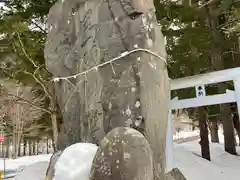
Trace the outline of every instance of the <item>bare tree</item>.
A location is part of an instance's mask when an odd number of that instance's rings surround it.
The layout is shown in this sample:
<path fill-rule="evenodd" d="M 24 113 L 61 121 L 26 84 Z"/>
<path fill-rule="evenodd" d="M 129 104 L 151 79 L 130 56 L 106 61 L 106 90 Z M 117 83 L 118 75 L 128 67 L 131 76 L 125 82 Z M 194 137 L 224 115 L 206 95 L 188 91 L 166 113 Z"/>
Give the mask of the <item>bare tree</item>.
<path fill-rule="evenodd" d="M 35 97 L 35 96 L 32 91 L 32 87 L 26 86 L 21 85 L 13 82 L 6 82 L 4 88 L 5 92 L 6 92 L 12 95 L 13 96 L 1 96 L 1 99 L 4 105 L 2 107 L 4 113 L 9 117 L 7 122 L 6 123 L 7 125 L 12 127 L 12 131 L 13 151 L 14 155 L 12 156 L 17 157 L 18 153 L 18 148 L 20 147 L 20 143 L 22 138 L 25 133 L 25 131 L 29 131 L 29 130 L 32 126 L 36 127 L 37 123 L 37 120 L 43 115 L 43 111 L 39 108 L 37 107 L 41 107 L 43 103 L 43 98 L 39 97 Z M 23 103 L 17 99 L 22 98 L 30 102 L 36 106 L 32 106 L 32 105 L 28 103 Z"/>

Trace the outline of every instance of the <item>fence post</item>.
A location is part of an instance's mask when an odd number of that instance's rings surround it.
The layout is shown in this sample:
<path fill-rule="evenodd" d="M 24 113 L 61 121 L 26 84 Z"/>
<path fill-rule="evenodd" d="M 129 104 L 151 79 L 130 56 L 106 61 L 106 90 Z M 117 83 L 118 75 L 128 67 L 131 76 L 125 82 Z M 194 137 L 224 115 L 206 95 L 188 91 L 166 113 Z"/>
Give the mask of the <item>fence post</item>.
<path fill-rule="evenodd" d="M 172 122 L 172 111 L 171 109 L 169 110 L 168 119 L 167 133 L 166 140 L 166 151 L 165 149 L 166 157 L 166 172 L 167 172 L 171 171 L 174 167 L 174 163 L 173 146 L 173 139 Z"/>

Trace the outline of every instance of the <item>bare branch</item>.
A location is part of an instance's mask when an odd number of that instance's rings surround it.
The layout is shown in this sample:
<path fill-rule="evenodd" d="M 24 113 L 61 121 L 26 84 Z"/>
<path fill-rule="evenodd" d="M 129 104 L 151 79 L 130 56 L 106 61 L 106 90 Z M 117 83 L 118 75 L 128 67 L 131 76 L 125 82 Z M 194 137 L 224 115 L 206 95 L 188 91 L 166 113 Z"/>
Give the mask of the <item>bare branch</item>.
<path fill-rule="evenodd" d="M 38 65 L 34 62 L 33 58 L 32 60 L 31 58 L 27 53 L 24 46 L 22 41 L 20 37 L 20 34 L 17 32 L 16 31 L 18 39 L 22 50 L 24 54 L 27 58 L 34 66 L 36 68 L 38 68 Z"/>
<path fill-rule="evenodd" d="M 233 51 L 227 51 L 222 53 L 223 55 L 226 54 L 231 53 L 236 54 L 240 54 L 239 52 Z"/>
<path fill-rule="evenodd" d="M 214 2 L 216 0 L 209 0 L 209 1 L 200 6 L 199 9 L 204 7 Z"/>
<path fill-rule="evenodd" d="M 44 108 L 40 107 L 39 106 L 34 104 L 31 102 L 16 95 L 7 93 L 1 93 L 1 95 L 4 95 L 9 97 L 13 97 L 17 99 L 18 101 L 22 101 L 22 102 L 30 105 L 45 112 L 49 114 L 51 114 L 51 111 L 48 110 Z"/>
<path fill-rule="evenodd" d="M 18 32 L 16 32 L 18 37 L 19 42 L 22 50 L 24 54 L 27 58 L 34 66 L 36 69 L 34 73 L 35 74 L 29 73 L 31 72 L 24 71 L 24 73 L 25 73 L 32 76 L 35 80 L 35 81 L 41 85 L 44 91 L 48 96 L 51 100 L 52 98 L 52 96 L 51 95 L 42 81 L 41 79 L 40 81 L 40 79 L 36 77 L 36 74 L 40 69 L 43 65 L 39 66 L 35 63 L 33 59 L 31 59 L 31 58 L 27 53 L 24 46 L 22 41 Z"/>
<path fill-rule="evenodd" d="M 52 98 L 52 96 L 47 89 L 43 82 L 41 82 L 41 80 L 35 76 L 36 75 L 29 72 L 25 71 L 24 72 L 24 73 L 30 75 L 34 78 L 37 83 L 41 85 L 44 91 L 48 96 L 51 100 Z"/>
<path fill-rule="evenodd" d="M 39 25 L 35 22 L 33 21 L 35 20 L 31 20 L 31 24 L 32 23 L 44 33 L 46 34 L 48 32 L 45 30 Z"/>

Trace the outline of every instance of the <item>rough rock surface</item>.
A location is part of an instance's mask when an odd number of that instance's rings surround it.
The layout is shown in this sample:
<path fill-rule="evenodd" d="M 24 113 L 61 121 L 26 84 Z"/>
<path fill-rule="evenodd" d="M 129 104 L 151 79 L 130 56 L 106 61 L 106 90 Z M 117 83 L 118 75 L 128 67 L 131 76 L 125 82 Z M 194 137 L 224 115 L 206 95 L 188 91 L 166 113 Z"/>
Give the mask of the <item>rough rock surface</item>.
<path fill-rule="evenodd" d="M 55 172 L 55 165 L 57 162 L 62 153 L 62 151 L 60 151 L 53 153 L 53 154 L 50 159 L 50 160 L 46 173 L 47 180 L 52 180 L 54 176 Z"/>
<path fill-rule="evenodd" d="M 59 0 L 50 10 L 48 22 L 49 30 L 45 48 L 46 65 L 48 69 L 55 77 L 72 75 L 83 71 L 118 56 L 122 53 L 138 48 L 145 48 L 153 51 L 165 58 L 166 54 L 163 36 L 155 18 L 153 0 L 96 0 Z M 160 97 L 164 103 L 164 106 L 168 107 L 165 100 L 169 95 L 164 93 L 168 85 L 165 79 L 167 72 L 163 61 L 147 53 L 135 53 L 103 67 L 96 71 L 89 72 L 86 76 L 80 76 L 67 80 L 61 80 L 56 83 L 56 89 L 59 103 L 63 113 L 64 129 L 68 141 L 74 143 L 87 139 L 88 134 L 84 134 L 87 124 L 95 125 L 94 136 L 101 139 L 105 136 L 101 130 L 103 125 L 105 133 L 118 126 L 129 126 L 141 115 L 140 106 L 145 103 L 140 96 L 140 85 L 143 93 L 151 88 L 158 87 Z M 80 133 L 76 128 L 82 125 L 82 130 Z M 166 128 L 166 122 L 162 122 L 162 126 Z M 157 81 L 152 83 L 146 82 L 150 80 Z M 155 107 L 158 111 L 162 108 Z M 163 118 L 167 113 L 162 113 Z M 150 115 L 146 115 L 145 120 Z M 143 86 L 145 82 L 147 87 Z M 70 144 L 66 143 L 66 147 Z"/>
<path fill-rule="evenodd" d="M 122 127 L 120 128 L 116 128 L 109 132 L 107 136 L 103 139 L 97 152 L 94 158 L 90 175 L 90 180 L 153 180 L 153 166 L 152 151 L 148 142 L 143 135 L 139 132 L 131 128 L 126 128 Z"/>
<path fill-rule="evenodd" d="M 172 171 L 168 172 L 166 178 L 167 176 L 167 180 L 186 180 L 186 179 L 179 169 L 178 168 L 174 168 Z"/>
<path fill-rule="evenodd" d="M 144 132 L 153 151 L 155 161 L 154 165 L 157 172 L 164 174 L 165 164 L 165 143 L 167 128 L 167 123 L 169 104 L 169 79 L 165 62 L 161 59 L 155 56 L 145 52 L 136 52 L 83 75 L 55 82 L 55 87 L 59 105 L 63 116 L 63 126 L 59 137 L 62 137 L 60 149 L 63 149 L 72 144 L 79 142 L 90 142 L 97 143 L 101 141 L 106 133 L 110 132 L 113 128 L 122 126 L 131 127 L 134 122 L 138 119 L 143 119 L 145 124 Z M 153 51 L 164 59 L 166 59 L 166 54 L 164 38 L 161 32 L 161 29 L 157 22 L 154 10 L 153 0 L 60 0 L 50 9 L 48 21 L 49 31 L 46 43 L 45 50 L 46 68 L 56 77 L 60 77 L 72 75 L 85 71 L 101 63 L 107 62 L 110 60 L 134 49 L 141 48 Z"/>

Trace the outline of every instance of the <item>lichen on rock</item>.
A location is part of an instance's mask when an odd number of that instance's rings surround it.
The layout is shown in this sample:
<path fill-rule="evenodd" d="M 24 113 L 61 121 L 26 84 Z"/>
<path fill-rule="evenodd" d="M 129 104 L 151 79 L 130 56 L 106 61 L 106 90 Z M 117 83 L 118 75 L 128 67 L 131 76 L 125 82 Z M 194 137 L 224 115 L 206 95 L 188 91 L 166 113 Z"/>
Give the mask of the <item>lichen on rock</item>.
<path fill-rule="evenodd" d="M 152 151 L 148 142 L 143 135 L 139 132 L 133 129 L 125 127 L 120 127 L 114 129 L 108 133 L 104 140 L 100 144 L 100 146 L 94 158 L 90 175 L 90 180 L 153 180 L 153 160 Z"/>

